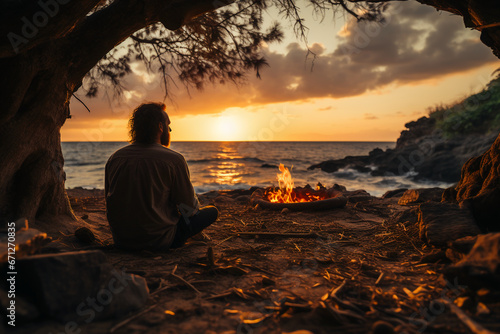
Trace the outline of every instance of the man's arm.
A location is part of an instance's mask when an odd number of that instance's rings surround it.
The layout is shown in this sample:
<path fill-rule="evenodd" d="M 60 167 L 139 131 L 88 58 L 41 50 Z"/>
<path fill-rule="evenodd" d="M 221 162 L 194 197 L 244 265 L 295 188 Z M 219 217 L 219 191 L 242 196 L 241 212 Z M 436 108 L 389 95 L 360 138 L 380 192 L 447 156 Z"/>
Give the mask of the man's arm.
<path fill-rule="evenodd" d="M 107 196 L 109 189 L 109 174 L 108 169 L 109 159 L 105 166 L 105 175 L 104 179 L 105 183 L 105 198 L 107 198 Z"/>
<path fill-rule="evenodd" d="M 172 190 L 173 199 L 183 217 L 188 218 L 195 214 L 198 210 L 200 206 L 198 199 L 196 195 L 192 184 L 190 180 L 190 175 L 188 167 L 186 162 L 184 158 L 182 158 L 182 162 L 176 164 L 175 174 L 174 179 Z"/>

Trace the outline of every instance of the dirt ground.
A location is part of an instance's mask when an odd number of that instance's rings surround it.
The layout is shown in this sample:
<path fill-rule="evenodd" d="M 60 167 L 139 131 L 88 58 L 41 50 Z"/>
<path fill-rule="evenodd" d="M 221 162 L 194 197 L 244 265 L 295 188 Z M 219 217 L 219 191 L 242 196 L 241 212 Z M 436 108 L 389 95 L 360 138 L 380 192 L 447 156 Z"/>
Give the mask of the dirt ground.
<path fill-rule="evenodd" d="M 192 240 L 182 248 L 161 253 L 144 252 L 139 253 L 125 252 L 114 248 L 105 215 L 105 204 L 102 191 L 77 189 L 67 191 L 76 216 L 90 225 L 100 241 L 90 245 L 80 242 L 70 233 L 61 231 L 52 235 L 57 240 L 51 243 L 64 250 L 101 249 L 115 268 L 145 277 L 151 293 L 149 301 L 143 309 L 120 318 L 82 325 L 80 333 L 300 333 L 469 333 L 468 328 L 441 302 L 441 298 L 454 299 L 470 294 L 466 289 L 444 279 L 441 274 L 445 263 L 421 263 L 421 258 L 432 250 L 418 239 L 418 225 L 408 222 L 394 222 L 390 217 L 406 208 L 397 204 L 397 199 L 372 198 L 368 201 L 347 204 L 345 208 L 316 212 L 294 212 L 268 211 L 253 207 L 248 200 L 249 191 L 212 192 L 199 197 L 203 205 L 215 204 L 220 212 L 219 220 L 205 231 L 210 240 Z M 65 333 L 64 325 L 48 320 L 17 328 L 17 333 Z M 497 320 L 491 317 L 474 319 L 490 329 L 500 330 Z"/>

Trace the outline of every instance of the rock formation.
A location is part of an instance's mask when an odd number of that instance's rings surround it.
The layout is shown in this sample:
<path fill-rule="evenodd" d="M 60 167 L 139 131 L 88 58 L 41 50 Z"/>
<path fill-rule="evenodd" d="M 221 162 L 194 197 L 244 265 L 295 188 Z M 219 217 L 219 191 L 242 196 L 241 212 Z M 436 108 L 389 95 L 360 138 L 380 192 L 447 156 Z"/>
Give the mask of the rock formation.
<path fill-rule="evenodd" d="M 342 159 L 325 161 L 311 166 L 307 169 L 319 168 L 330 173 L 335 172 L 342 168 L 351 168 L 361 172 L 369 172 L 374 176 L 406 175 L 410 172 L 417 173 L 412 177 L 417 180 L 428 180 L 450 182 L 457 182 L 460 178 L 460 170 L 462 165 L 473 156 L 479 155 L 486 151 L 494 141 L 498 133 L 479 135 L 475 133 L 451 138 L 445 137 L 440 129 L 435 126 L 435 120 L 428 117 L 423 117 L 415 121 L 405 124 L 406 130 L 402 131 L 395 148 L 384 151 L 378 148 L 373 150 L 366 156 L 348 156 Z M 369 166 L 376 166 L 375 171 Z"/>
<path fill-rule="evenodd" d="M 483 154 L 477 157 L 470 159 L 463 167 L 460 181 L 456 187 L 448 188 L 443 195 L 443 200 L 446 201 L 458 202 L 461 206 L 469 207 L 472 211 L 478 225 L 487 231 L 500 231 L 500 135 L 491 147 Z"/>
<path fill-rule="evenodd" d="M 460 284 L 466 284 L 473 289 L 488 288 L 498 289 L 498 283 L 500 279 L 500 233 L 491 233 L 478 236 L 476 241 L 472 249 L 464 259 L 452 266 L 446 268 L 445 273 L 446 277 L 451 281 L 458 279 Z"/>

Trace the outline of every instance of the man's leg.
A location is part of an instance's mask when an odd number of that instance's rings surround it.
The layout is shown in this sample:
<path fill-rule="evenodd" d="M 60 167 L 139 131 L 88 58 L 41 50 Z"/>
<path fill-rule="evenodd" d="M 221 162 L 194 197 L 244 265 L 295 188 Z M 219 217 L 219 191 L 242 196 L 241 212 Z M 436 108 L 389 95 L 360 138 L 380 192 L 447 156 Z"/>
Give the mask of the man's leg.
<path fill-rule="evenodd" d="M 185 243 L 188 238 L 193 236 L 199 233 L 206 228 L 216 221 L 218 217 L 218 211 L 216 207 L 212 206 L 208 206 L 202 208 L 194 215 L 190 217 L 181 217 L 177 225 L 177 230 L 175 235 L 174 240 L 170 248 L 176 248 L 181 247 Z"/>

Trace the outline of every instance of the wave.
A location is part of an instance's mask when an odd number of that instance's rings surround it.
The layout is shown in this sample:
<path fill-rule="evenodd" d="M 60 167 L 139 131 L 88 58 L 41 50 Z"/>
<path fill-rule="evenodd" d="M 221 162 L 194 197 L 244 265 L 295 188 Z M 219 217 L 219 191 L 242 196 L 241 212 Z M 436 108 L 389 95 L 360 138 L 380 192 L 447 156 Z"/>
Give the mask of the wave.
<path fill-rule="evenodd" d="M 332 173 L 334 176 L 342 179 L 353 180 L 357 179 L 359 176 L 358 174 L 357 176 L 355 171 L 350 171 L 344 170 L 346 171 L 340 171 Z"/>
<path fill-rule="evenodd" d="M 253 157 L 229 158 L 231 157 L 228 158 L 217 158 L 201 159 L 187 160 L 188 163 L 194 163 L 192 164 L 199 163 L 217 162 L 224 161 L 245 161 L 262 163 L 266 161 Z"/>
<path fill-rule="evenodd" d="M 101 161 L 90 162 L 78 161 L 74 162 L 70 161 L 66 160 L 68 161 L 65 161 L 65 167 L 75 167 L 84 166 L 97 165 L 101 165 L 104 163 Z"/>

